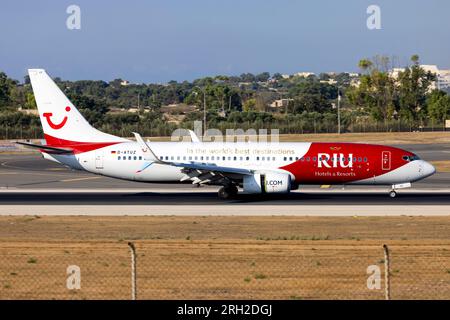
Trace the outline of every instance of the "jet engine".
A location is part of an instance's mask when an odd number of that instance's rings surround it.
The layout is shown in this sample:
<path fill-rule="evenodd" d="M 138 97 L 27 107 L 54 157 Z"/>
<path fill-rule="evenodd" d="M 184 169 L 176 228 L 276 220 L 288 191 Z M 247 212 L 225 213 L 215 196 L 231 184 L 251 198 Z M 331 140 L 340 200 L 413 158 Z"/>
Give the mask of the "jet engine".
<path fill-rule="evenodd" d="M 267 172 L 265 173 L 255 173 L 254 175 L 244 176 L 243 181 L 243 186 L 244 192 L 249 193 L 255 194 L 264 193 L 289 193 L 292 188 L 291 177 L 288 173 L 271 172 Z"/>

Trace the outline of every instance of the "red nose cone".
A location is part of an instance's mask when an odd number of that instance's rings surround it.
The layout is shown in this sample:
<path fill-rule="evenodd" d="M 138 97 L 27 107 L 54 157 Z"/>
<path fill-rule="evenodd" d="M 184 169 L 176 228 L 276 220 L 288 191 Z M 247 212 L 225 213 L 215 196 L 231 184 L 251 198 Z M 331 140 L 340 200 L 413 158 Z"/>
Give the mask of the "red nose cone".
<path fill-rule="evenodd" d="M 68 112 L 72 109 L 68 106 L 66 106 L 65 110 Z"/>

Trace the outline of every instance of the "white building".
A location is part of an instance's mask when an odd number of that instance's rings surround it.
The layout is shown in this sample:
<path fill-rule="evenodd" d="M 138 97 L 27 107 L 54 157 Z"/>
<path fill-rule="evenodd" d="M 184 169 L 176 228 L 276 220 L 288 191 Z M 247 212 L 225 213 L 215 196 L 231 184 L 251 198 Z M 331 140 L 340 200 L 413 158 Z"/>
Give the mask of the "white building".
<path fill-rule="evenodd" d="M 431 84 L 430 89 L 430 90 L 439 89 L 441 90 L 450 89 L 450 70 L 443 70 L 439 69 L 436 65 L 421 65 L 419 66 L 427 72 L 430 72 L 436 75 L 437 79 Z M 404 72 L 406 68 L 395 68 L 390 71 L 391 77 L 392 75 L 394 79 L 397 79 L 399 75 L 400 72 Z"/>
<path fill-rule="evenodd" d="M 328 79 L 330 80 L 320 80 L 320 83 L 326 83 L 332 85 L 337 84 L 337 81 L 333 79 Z"/>
<path fill-rule="evenodd" d="M 287 106 L 290 101 L 293 101 L 293 99 L 280 99 L 273 101 L 270 105 L 270 107 L 274 108 L 278 108 Z"/>
<path fill-rule="evenodd" d="M 294 76 L 307 78 L 308 77 L 316 74 L 312 72 L 298 72 L 294 74 Z"/>

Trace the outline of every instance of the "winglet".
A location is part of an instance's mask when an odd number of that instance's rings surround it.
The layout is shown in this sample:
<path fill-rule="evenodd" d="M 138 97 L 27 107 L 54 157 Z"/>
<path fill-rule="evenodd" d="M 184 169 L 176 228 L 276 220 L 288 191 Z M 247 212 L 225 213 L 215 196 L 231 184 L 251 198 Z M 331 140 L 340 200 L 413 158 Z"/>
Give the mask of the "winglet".
<path fill-rule="evenodd" d="M 200 143 L 200 140 L 194 131 L 190 130 L 188 130 L 192 141 L 194 143 Z"/>
<path fill-rule="evenodd" d="M 149 146 L 143 139 L 139 133 L 133 132 L 132 132 L 134 135 L 144 154 L 146 154 L 148 151 L 153 157 L 155 162 L 157 163 L 161 163 L 166 164 L 165 162 L 160 160 L 155 154 Z"/>

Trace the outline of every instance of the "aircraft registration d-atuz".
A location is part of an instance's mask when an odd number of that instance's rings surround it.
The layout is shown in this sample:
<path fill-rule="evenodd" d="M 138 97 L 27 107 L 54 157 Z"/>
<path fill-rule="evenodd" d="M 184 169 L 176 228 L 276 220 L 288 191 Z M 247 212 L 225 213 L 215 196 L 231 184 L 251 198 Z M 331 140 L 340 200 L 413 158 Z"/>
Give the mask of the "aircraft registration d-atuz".
<path fill-rule="evenodd" d="M 236 142 L 201 142 L 192 132 L 193 142 L 155 142 L 145 141 L 138 133 L 134 133 L 136 141 L 104 133 L 91 126 L 43 69 L 30 69 L 29 74 L 45 136 L 45 145 L 18 142 L 26 146 L 39 149 L 45 159 L 51 160 L 75 169 L 110 177 L 140 182 L 188 182 L 222 186 L 219 191 L 219 197 L 223 199 L 231 198 L 237 195 L 239 188 L 243 189 L 244 193 L 257 194 L 288 193 L 302 185 L 312 184 L 333 185 L 339 184 L 376 185 L 389 185 L 389 196 L 396 197 L 396 189 L 410 187 L 412 182 L 423 179 L 435 173 L 434 167 L 411 152 L 390 146 L 349 143 L 308 143 Z"/>

